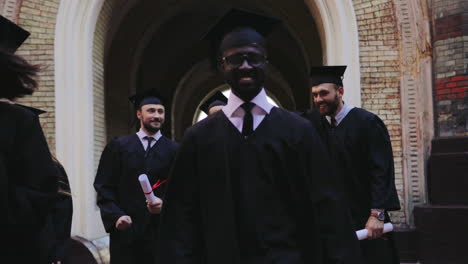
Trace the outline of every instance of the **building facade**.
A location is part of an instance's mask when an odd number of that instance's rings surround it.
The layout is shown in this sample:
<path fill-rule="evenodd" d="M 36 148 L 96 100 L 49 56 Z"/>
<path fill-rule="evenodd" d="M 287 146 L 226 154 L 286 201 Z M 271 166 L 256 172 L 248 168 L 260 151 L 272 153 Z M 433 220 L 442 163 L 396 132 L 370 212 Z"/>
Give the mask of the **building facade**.
<path fill-rule="evenodd" d="M 216 17 L 216 11 L 223 5 L 230 5 L 268 13 L 281 18 L 285 26 L 271 36 L 271 69 L 273 77 L 266 82 L 269 95 L 283 107 L 292 110 L 309 108 L 311 100 L 306 82 L 310 66 L 327 65 L 348 65 L 344 81 L 346 102 L 367 109 L 382 118 L 390 132 L 394 154 L 396 184 L 402 210 L 391 214 L 401 237 L 400 249 L 404 258 L 430 263 L 449 253 L 454 246 L 447 247 L 445 252 L 430 252 L 424 248 L 436 247 L 441 238 L 453 241 L 453 237 L 427 237 L 426 229 L 433 230 L 437 224 L 426 222 L 432 215 L 445 214 L 448 207 L 458 207 L 455 216 L 467 217 L 468 198 L 458 193 L 468 186 L 468 174 L 462 170 L 468 165 L 468 88 L 467 65 L 468 33 L 466 0 L 242 0 L 205 1 L 175 0 L 0 0 L 0 13 L 31 32 L 31 36 L 17 53 L 44 68 L 40 74 L 40 88 L 33 96 L 25 98 L 20 102 L 48 111 L 41 120 L 50 148 L 65 167 L 69 176 L 74 200 L 73 234 L 85 240 L 94 241 L 105 235 L 95 203 L 95 193 L 92 185 L 101 152 L 110 137 L 131 133 L 134 114 L 127 98 L 136 91 L 147 88 L 157 88 L 170 103 L 164 134 L 178 140 L 193 122 L 198 107 L 211 91 L 222 86 L 222 80 L 209 66 L 208 53 L 209 45 L 201 40 L 201 36 Z"/>

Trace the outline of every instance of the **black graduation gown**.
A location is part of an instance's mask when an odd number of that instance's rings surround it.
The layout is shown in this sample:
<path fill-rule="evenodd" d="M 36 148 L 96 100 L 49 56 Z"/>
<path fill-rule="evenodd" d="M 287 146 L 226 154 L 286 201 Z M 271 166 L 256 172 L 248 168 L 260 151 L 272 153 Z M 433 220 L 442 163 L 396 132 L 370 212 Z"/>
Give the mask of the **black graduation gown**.
<path fill-rule="evenodd" d="M 161 263 L 206 263 L 211 264 L 228 263 L 359 263 L 357 259 L 358 245 L 348 217 L 338 217 L 334 219 L 320 219 L 320 213 L 326 210 L 334 211 L 337 217 L 346 211 L 339 206 L 331 207 L 329 202 L 337 197 L 334 185 L 329 183 L 329 161 L 315 129 L 305 120 L 294 114 L 274 107 L 257 128 L 246 140 L 221 111 L 204 119 L 187 130 L 175 160 L 161 217 L 160 239 Z M 324 252 L 324 248 L 337 249 L 330 254 Z"/>
<path fill-rule="evenodd" d="M 330 147 L 345 184 L 347 194 L 351 208 L 355 229 L 363 229 L 369 217 L 370 209 L 375 208 L 384 209 L 388 211 L 399 210 L 400 206 L 394 182 L 394 163 L 390 137 L 385 125 L 379 117 L 361 108 L 353 108 L 334 130 L 330 129 L 330 134 L 332 138 Z M 365 240 L 361 241 L 362 254 L 367 263 L 399 263 L 397 254 L 392 235 L 388 233 L 378 240 Z M 385 221 L 390 221 L 387 213 Z"/>
<path fill-rule="evenodd" d="M 47 259 L 47 263 L 51 263 L 56 261 L 60 261 L 63 263 L 68 263 L 68 248 L 71 242 L 70 233 L 72 224 L 73 206 L 70 186 L 66 172 L 62 165 L 58 161 L 54 161 L 59 171 L 59 184 L 57 192 L 57 197 L 53 202 L 53 207 L 47 218 L 45 226 L 42 231 L 42 245 L 45 259 Z"/>
<path fill-rule="evenodd" d="M 40 232 L 44 225 L 47 215 L 50 211 L 51 202 L 56 196 L 58 172 L 54 164 L 37 115 L 22 106 L 0 102 L 0 156 L 1 160 L 0 164 L 2 196 L 1 211 L 7 213 L 5 218 L 6 224 L 3 239 L 9 243 L 8 251 L 1 258 L 14 259 L 18 263 L 37 263 L 41 256 L 40 247 Z"/>
<path fill-rule="evenodd" d="M 329 151 L 329 130 L 328 132 L 329 127 L 326 118 L 322 115 L 321 115 L 319 111 L 315 109 L 310 109 L 306 111 L 301 111 L 295 112 L 298 114 L 302 117 L 310 121 L 316 128 L 320 137 L 322 140 L 323 144 L 327 147 L 327 151 Z"/>
<path fill-rule="evenodd" d="M 154 144 L 145 160 L 145 150 L 137 135 L 135 134 L 111 140 L 105 148 L 102 154 L 95 179 L 94 186 L 97 192 L 97 203 L 100 209 L 103 223 L 106 231 L 110 233 L 110 251 L 112 263 L 134 263 L 153 262 L 156 247 L 155 242 L 156 232 L 160 216 L 149 213 L 146 206 L 145 197 L 138 179 L 139 175 L 144 173 L 148 175 L 149 183 L 154 184 L 158 179 L 162 180 L 167 179 L 169 170 L 177 147 L 176 143 L 163 136 Z M 120 231 L 115 228 L 116 221 L 123 215 L 129 215 L 132 219 L 132 226 L 128 230 Z M 162 197 L 164 185 L 154 191 L 156 196 Z"/>

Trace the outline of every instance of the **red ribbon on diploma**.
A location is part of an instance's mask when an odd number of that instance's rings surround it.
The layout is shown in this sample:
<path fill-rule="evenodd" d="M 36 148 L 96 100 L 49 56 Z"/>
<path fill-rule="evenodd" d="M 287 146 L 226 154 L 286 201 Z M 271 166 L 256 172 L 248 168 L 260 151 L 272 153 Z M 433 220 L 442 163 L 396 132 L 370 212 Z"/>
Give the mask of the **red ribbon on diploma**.
<path fill-rule="evenodd" d="M 152 190 L 153 190 L 159 187 L 167 181 L 169 179 L 166 179 L 162 181 L 161 181 L 159 178 L 153 186 L 152 185 Z M 151 192 L 146 193 L 144 194 L 149 194 L 153 192 L 151 191 Z"/>

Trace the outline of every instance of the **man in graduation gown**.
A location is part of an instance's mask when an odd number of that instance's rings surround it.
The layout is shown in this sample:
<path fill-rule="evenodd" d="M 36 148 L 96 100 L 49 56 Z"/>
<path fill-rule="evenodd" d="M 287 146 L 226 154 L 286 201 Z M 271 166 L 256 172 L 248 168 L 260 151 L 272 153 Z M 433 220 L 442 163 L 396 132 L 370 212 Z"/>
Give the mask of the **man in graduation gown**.
<path fill-rule="evenodd" d="M 335 225 L 335 219 L 320 220 L 320 210 L 338 210 L 337 216 L 346 211 L 338 207 L 320 207 L 336 196 L 334 185 L 329 183 L 329 161 L 315 129 L 309 122 L 292 113 L 275 107 L 268 102 L 263 84 L 267 73 L 266 49 L 264 36 L 272 29 L 276 20 L 241 10 L 233 9 L 225 13 L 210 33 L 221 37 L 219 48 L 220 62 L 219 67 L 232 91 L 227 104 L 223 109 L 199 122 L 187 130 L 176 157 L 171 175 L 161 218 L 161 263 L 255 264 L 270 263 L 286 264 L 321 263 L 359 263 L 356 255 L 357 241 L 347 215 L 339 218 L 341 225 Z"/>
<path fill-rule="evenodd" d="M 111 263 L 154 263 L 157 249 L 156 240 L 159 221 L 159 214 L 152 215 L 147 208 L 146 200 L 138 179 L 139 175 L 146 173 L 151 184 L 160 183 L 167 179 L 170 166 L 176 151 L 176 143 L 161 134 L 161 128 L 165 119 L 165 108 L 160 98 L 156 97 L 154 91 L 146 91 L 130 98 L 136 109 L 140 125 L 140 130 L 134 134 L 114 139 L 108 143 L 103 152 L 100 161 L 94 184 L 97 194 L 97 201 L 105 229 L 110 235 L 110 251 Z M 160 198 L 163 194 L 163 185 L 155 190 L 155 195 Z M 159 212 L 163 201 L 158 200 Z"/>
<path fill-rule="evenodd" d="M 0 185 L 2 189 L 1 193 L 0 210 L 4 215 L 2 239 L 9 244 L 0 259 L 14 263 L 45 263 L 41 256 L 41 239 L 40 232 L 44 225 L 52 203 L 56 196 L 58 172 L 52 160 L 50 152 L 37 115 L 33 110 L 15 103 L 16 99 L 33 93 L 38 87 L 35 78 L 39 68 L 30 64 L 21 57 L 14 54 L 16 50 L 30 34 L 0 15 L 0 74 L 1 78 L 0 99 Z"/>
<path fill-rule="evenodd" d="M 369 232 L 367 239 L 360 242 L 363 257 L 366 264 L 383 263 L 400 263 L 391 233 L 382 234 L 384 222 L 390 221 L 388 211 L 399 210 L 400 206 L 394 182 L 394 166 L 393 155 L 390 138 L 385 125 L 379 117 L 363 109 L 351 106 L 344 103 L 342 98 L 344 93 L 342 79 L 346 66 L 312 67 L 311 76 L 311 88 L 315 106 L 326 119 L 326 124 L 328 132 L 325 138 L 345 187 L 346 194 L 351 208 L 355 230 L 366 228 Z M 323 116 L 319 121 L 323 124 Z"/>

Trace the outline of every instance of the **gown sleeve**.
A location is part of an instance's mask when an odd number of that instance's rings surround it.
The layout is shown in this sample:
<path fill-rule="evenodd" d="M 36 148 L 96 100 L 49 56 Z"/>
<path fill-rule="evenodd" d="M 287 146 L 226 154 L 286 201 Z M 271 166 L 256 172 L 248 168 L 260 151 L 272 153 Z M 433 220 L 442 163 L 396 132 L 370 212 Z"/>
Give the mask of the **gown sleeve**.
<path fill-rule="evenodd" d="M 44 221 L 51 208 L 51 202 L 56 196 L 58 177 L 58 172 L 52 160 L 50 152 L 37 115 L 28 115 L 19 122 L 18 133 L 16 138 L 15 149 L 17 164 L 21 164 L 19 168 L 14 168 L 14 173 L 8 175 L 9 179 L 9 185 L 13 187 L 13 199 L 9 205 L 13 205 L 8 210 L 8 222 L 14 226 L 22 227 L 22 229 L 37 229 Z"/>
<path fill-rule="evenodd" d="M 371 208 L 384 209 L 388 211 L 393 210 L 399 210 L 400 208 L 399 202 L 394 181 L 394 164 L 392 148 L 389 134 L 385 125 L 376 115 L 369 123 L 368 130 L 368 159 L 369 169 L 368 167 L 371 191 Z"/>
<path fill-rule="evenodd" d="M 201 258 L 201 247 L 202 249 L 199 196 L 198 192 L 199 188 L 196 172 L 197 171 L 195 141 L 189 129 L 182 142 L 179 146 L 171 171 L 161 215 L 160 232 L 160 263 L 174 263 L 185 264 L 202 263 Z"/>
<path fill-rule="evenodd" d="M 118 190 L 120 179 L 120 163 L 121 165 L 118 142 L 115 138 L 106 146 L 101 156 L 96 176 L 94 183 L 94 187 L 97 193 L 97 205 L 99 206 L 103 223 L 106 231 L 110 232 L 115 228 L 115 224 L 118 218 L 126 214 L 119 206 L 119 201 Z"/>

